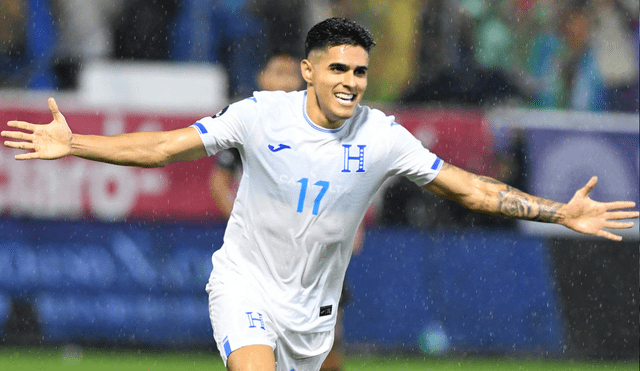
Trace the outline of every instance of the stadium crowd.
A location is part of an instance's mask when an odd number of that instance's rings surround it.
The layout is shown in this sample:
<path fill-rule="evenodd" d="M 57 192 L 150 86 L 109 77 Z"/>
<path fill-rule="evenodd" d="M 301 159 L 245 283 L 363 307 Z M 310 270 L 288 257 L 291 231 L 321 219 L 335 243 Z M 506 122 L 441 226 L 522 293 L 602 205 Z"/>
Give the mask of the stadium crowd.
<path fill-rule="evenodd" d="M 0 88 L 75 91 L 84 64 L 96 60 L 125 61 L 202 62 L 223 65 L 229 82 L 228 98 L 232 101 L 246 97 L 260 86 L 255 77 L 272 56 L 283 55 L 302 58 L 303 37 L 312 24 L 331 16 L 350 17 L 369 28 L 379 41 L 373 52 L 376 56 L 371 66 L 366 101 L 405 106 L 492 108 L 496 106 L 551 108 L 591 111 L 638 112 L 638 15 L 637 0 L 407 0 L 388 2 L 373 0 L 241 0 L 136 0 L 132 1 L 64 0 L 0 0 L 0 11 L 4 19 L 0 26 Z M 401 178 L 387 186 L 377 220 L 382 224 L 431 228 L 440 226 L 425 222 L 424 214 L 450 215 L 442 227 L 479 225 L 508 228 L 513 221 L 470 213 L 449 201 L 438 199 Z M 502 146 L 496 155 L 496 169 L 508 163 L 509 173 L 495 175 L 502 180 L 526 191 L 522 175 L 527 172 L 522 148 L 527 145 L 515 132 L 512 142 Z"/>
<path fill-rule="evenodd" d="M 103 1 L 91 0 L 0 0 L 3 21 L 0 25 L 0 88 L 53 89 L 75 89 L 84 63 L 95 59 L 187 61 L 219 63 L 226 67 L 230 84 L 229 95 L 232 99 L 248 95 L 256 88 L 255 75 L 271 54 L 286 53 L 300 56 L 303 36 L 311 24 L 330 16 L 342 16 L 354 19 L 369 28 L 379 39 L 375 64 L 371 66 L 371 82 L 366 100 L 407 104 L 469 105 L 482 106 L 498 104 L 597 111 L 638 112 L 638 9 L 636 0 L 406 0 L 393 2 L 328 0 L 317 1 L 297 0 L 204 0 Z"/>

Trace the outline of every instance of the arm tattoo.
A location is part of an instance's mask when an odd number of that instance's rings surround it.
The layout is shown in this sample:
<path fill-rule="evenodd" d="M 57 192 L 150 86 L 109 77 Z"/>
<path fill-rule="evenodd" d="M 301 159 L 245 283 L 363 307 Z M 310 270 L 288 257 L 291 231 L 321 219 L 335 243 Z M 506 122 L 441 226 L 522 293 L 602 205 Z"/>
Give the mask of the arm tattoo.
<path fill-rule="evenodd" d="M 493 178 L 492 178 L 484 176 L 477 176 L 478 179 L 483 182 L 493 184 L 505 184 Z"/>
<path fill-rule="evenodd" d="M 562 204 L 557 202 L 529 195 L 517 189 L 491 178 L 480 176 L 477 178 L 483 182 L 496 185 L 502 185 L 504 189 L 498 192 L 497 207 L 499 214 L 507 217 L 553 223 L 557 221 L 560 217 L 557 211 L 561 208 Z"/>

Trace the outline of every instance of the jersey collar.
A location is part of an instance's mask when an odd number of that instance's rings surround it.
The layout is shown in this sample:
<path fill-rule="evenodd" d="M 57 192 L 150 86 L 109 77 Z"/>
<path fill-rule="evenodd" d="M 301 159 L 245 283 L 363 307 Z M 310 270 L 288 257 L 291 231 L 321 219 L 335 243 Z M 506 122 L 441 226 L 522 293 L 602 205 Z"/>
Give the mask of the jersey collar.
<path fill-rule="evenodd" d="M 306 110 L 307 97 L 307 93 L 305 90 L 304 94 L 302 108 L 303 116 L 308 124 L 314 129 L 321 132 L 326 133 L 337 133 L 341 131 L 351 123 L 353 116 L 346 120 L 343 125 L 336 129 L 330 129 L 324 128 L 314 123 L 308 116 Z"/>

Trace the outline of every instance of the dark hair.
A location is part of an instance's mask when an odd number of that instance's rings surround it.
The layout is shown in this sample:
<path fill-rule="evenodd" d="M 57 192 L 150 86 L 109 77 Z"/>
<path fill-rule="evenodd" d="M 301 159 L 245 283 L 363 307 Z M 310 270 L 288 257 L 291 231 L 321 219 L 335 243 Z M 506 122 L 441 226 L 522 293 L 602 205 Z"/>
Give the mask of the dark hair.
<path fill-rule="evenodd" d="M 375 44 L 372 34 L 364 27 L 355 22 L 345 18 L 341 18 L 334 17 L 325 20 L 313 26 L 307 34 L 305 45 L 305 57 L 308 57 L 311 51 L 328 47 L 340 45 L 345 45 L 362 46 L 368 53 Z"/>

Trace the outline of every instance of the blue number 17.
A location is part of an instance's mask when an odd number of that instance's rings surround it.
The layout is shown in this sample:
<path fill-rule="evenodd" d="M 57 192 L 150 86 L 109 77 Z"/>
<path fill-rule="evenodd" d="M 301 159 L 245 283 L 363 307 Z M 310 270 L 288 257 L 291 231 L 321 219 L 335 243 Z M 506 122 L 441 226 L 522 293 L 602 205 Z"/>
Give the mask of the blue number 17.
<path fill-rule="evenodd" d="M 329 187 L 329 182 L 325 181 L 317 181 L 314 185 L 322 187 L 314 202 L 312 213 L 314 215 L 318 215 L 319 209 L 319 205 L 321 200 L 326 193 Z M 303 209 L 304 205 L 304 201 L 306 197 L 307 188 L 308 184 L 308 178 L 302 178 L 297 182 L 301 183 L 301 189 L 297 208 L 297 212 L 301 213 Z"/>

